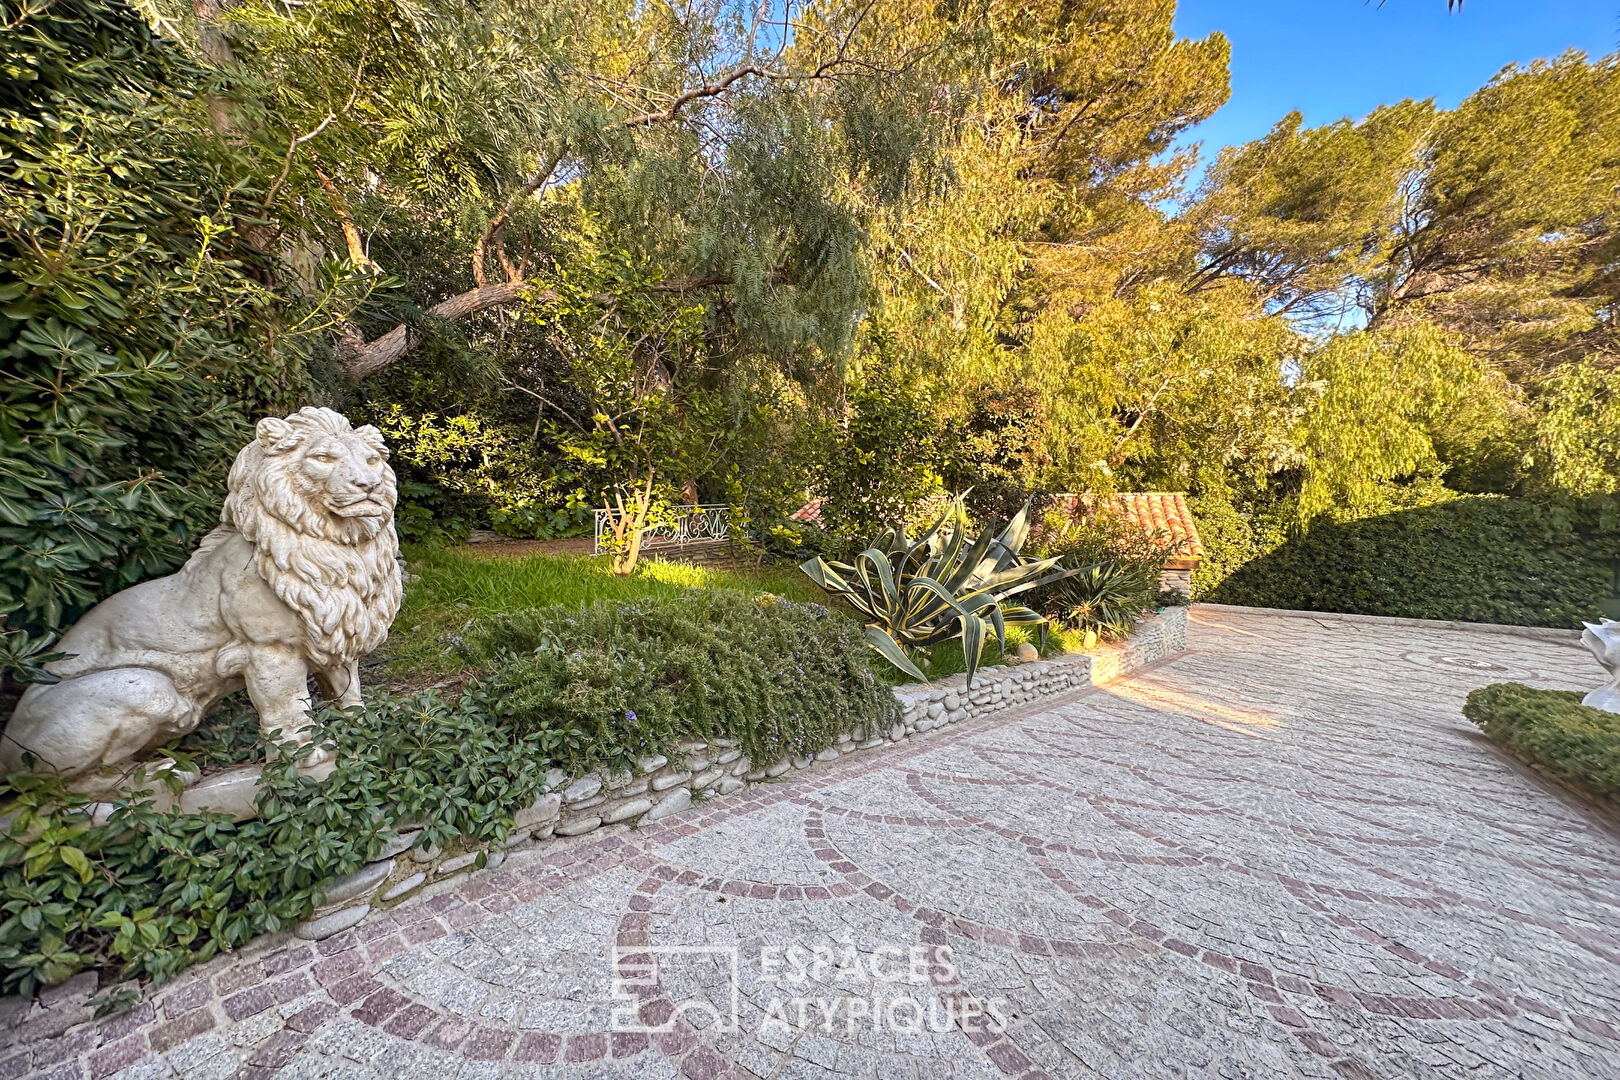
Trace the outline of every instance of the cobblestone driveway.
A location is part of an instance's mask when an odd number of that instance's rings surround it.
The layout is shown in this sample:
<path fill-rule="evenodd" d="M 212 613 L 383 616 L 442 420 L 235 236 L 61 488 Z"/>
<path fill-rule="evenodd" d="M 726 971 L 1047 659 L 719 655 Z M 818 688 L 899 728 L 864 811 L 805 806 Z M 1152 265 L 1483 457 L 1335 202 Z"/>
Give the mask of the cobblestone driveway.
<path fill-rule="evenodd" d="M 1189 654 L 1055 705 L 942 730 L 916 747 L 841 761 L 635 832 L 624 831 L 507 865 L 315 946 L 282 937 L 199 969 L 127 1014 L 0 1057 L 0 1074 L 122 1078 L 293 1077 L 927 1077 L 1620 1077 L 1620 840 L 1499 755 L 1457 713 L 1468 688 L 1509 678 L 1558 688 L 1594 684 L 1600 673 L 1576 648 L 1506 636 L 1195 610 Z M 663 979 L 615 999 L 656 951 Z M 982 1012 L 996 1019 L 935 1031 L 945 1016 Z M 634 1018 L 660 1032 L 613 1031 Z"/>

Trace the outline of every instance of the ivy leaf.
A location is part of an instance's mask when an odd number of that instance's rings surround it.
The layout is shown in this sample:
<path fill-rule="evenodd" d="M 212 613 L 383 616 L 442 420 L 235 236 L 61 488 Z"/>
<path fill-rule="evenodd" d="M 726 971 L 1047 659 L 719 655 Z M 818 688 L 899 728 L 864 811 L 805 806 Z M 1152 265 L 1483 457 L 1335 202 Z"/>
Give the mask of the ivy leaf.
<path fill-rule="evenodd" d="M 77 872 L 82 882 L 88 884 L 94 875 L 88 859 L 82 850 L 73 846 L 65 845 L 57 849 L 57 853 L 63 862 Z"/>

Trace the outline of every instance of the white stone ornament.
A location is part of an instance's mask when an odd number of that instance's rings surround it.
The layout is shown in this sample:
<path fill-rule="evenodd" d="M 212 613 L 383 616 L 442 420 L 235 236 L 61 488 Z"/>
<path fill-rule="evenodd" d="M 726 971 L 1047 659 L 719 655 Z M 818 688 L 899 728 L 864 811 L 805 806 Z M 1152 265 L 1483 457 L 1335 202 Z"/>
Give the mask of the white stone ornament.
<path fill-rule="evenodd" d="M 1620 622 L 1604 618 L 1597 624 L 1583 623 L 1584 629 L 1581 635 L 1581 641 L 1611 677 L 1608 684 L 1591 691 L 1582 700 L 1583 705 L 1614 713 L 1620 713 Z"/>
<path fill-rule="evenodd" d="M 0 741 L 0 771 L 23 769 L 69 777 L 131 760 L 191 730 L 225 695 L 245 687 L 266 733 L 307 743 L 310 675 L 314 675 L 323 697 L 347 706 L 361 703 L 358 660 L 382 644 L 400 605 L 403 590 L 394 523 L 396 483 L 380 431 L 369 425 L 354 429 L 345 417 L 331 409 L 308 407 L 285 419 L 267 418 L 257 424 L 256 439 L 240 451 L 229 473 L 221 521 L 177 573 L 133 586 L 102 601 L 67 632 L 55 648 L 71 656 L 47 666 L 62 681 L 26 689 Z M 318 751 L 304 767 L 323 765 L 330 755 Z"/>

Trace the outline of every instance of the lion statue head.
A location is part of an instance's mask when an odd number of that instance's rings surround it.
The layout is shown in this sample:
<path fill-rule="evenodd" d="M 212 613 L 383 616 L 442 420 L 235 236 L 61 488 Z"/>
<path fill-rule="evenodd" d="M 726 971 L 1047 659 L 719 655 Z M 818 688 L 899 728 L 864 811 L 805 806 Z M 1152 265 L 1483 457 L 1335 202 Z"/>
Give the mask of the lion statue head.
<path fill-rule="evenodd" d="M 329 408 L 307 407 L 284 419 L 266 418 L 257 423 L 256 438 L 239 452 L 228 475 L 228 492 L 221 514 L 221 525 L 236 530 L 255 546 L 256 568 L 280 599 L 296 612 L 304 625 L 308 657 L 319 666 L 351 662 L 381 645 L 400 605 L 403 589 L 393 517 L 398 493 L 381 432 L 369 425 L 354 429 L 345 417 Z"/>

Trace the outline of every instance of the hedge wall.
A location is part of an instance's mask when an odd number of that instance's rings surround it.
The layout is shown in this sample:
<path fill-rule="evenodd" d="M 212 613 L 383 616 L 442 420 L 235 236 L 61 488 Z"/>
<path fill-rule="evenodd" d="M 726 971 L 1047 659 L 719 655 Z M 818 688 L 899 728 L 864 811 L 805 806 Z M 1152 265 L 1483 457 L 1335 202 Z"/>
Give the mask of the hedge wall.
<path fill-rule="evenodd" d="M 477 619 L 464 630 L 457 650 L 484 678 L 484 689 L 499 703 L 503 724 L 522 737 L 539 737 L 554 762 L 576 776 L 596 767 L 631 767 L 639 756 L 663 753 L 673 757 L 681 740 L 723 737 L 734 741 L 755 761 L 769 764 L 788 754 L 811 754 L 834 745 L 841 733 L 855 729 L 884 730 L 901 717 L 892 693 L 873 668 L 886 664 L 866 644 L 859 624 L 818 604 L 797 603 L 765 594 L 753 598 L 730 590 L 696 590 L 676 600 L 646 599 L 573 608 L 557 605 Z"/>
<path fill-rule="evenodd" d="M 1212 581 L 1210 571 L 1201 572 L 1197 599 L 1213 602 L 1265 607 L 1569 628 L 1597 616 L 1599 603 L 1608 594 L 1614 557 L 1620 554 L 1620 532 L 1600 520 L 1600 513 L 1551 502 L 1488 496 L 1464 496 L 1443 502 L 1349 522 L 1318 521 L 1307 531 L 1249 559 L 1223 557 L 1222 538 L 1232 530 L 1216 528 L 1205 538 L 1212 570 L 1230 571 Z"/>

